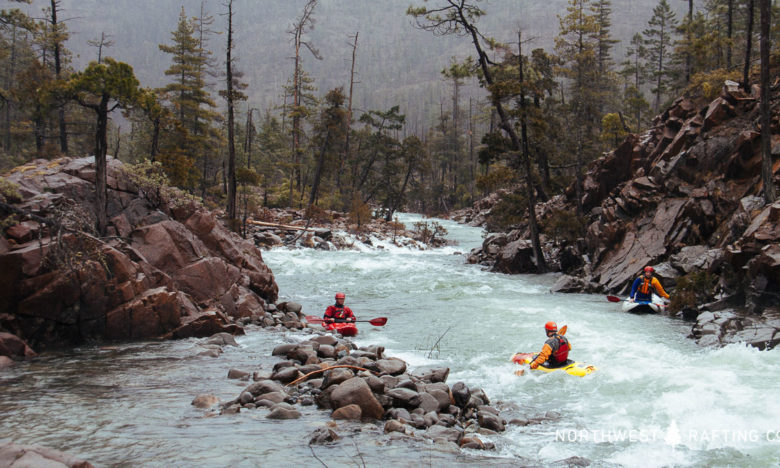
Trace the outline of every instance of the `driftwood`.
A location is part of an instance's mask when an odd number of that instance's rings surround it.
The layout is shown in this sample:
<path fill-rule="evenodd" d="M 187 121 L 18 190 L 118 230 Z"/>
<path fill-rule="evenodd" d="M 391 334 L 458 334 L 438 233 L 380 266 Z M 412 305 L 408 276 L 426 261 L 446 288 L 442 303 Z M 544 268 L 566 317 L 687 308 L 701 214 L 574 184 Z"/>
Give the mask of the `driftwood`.
<path fill-rule="evenodd" d="M 272 227 L 281 229 L 292 230 L 309 231 L 313 232 L 317 231 L 317 229 L 298 226 L 275 223 L 266 222 L 251 220 L 247 220 L 248 223 L 255 225 L 261 226 Z"/>
<path fill-rule="evenodd" d="M 373 372 L 368 369 L 363 368 L 355 366 L 347 365 L 336 365 L 311 372 L 287 384 L 287 386 L 291 386 L 296 384 L 306 379 L 311 375 L 327 371 L 328 370 L 338 368 L 349 368 L 364 371 L 368 371 L 374 373 L 376 376 L 376 372 Z"/>

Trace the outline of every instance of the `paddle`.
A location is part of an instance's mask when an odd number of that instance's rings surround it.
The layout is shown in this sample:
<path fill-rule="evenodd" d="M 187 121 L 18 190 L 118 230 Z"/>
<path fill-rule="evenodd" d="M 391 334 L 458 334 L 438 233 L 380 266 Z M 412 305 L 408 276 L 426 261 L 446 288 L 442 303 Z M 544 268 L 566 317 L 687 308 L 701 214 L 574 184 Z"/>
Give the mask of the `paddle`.
<path fill-rule="evenodd" d="M 388 319 L 385 317 L 380 317 L 369 320 L 356 320 L 353 322 L 344 322 L 347 323 L 356 323 L 354 322 L 363 323 L 369 323 L 375 326 L 382 326 L 386 324 Z M 326 322 L 329 323 L 333 321 L 322 318 L 314 316 L 306 316 L 306 320 L 311 323 L 319 323 L 321 324 Z"/>

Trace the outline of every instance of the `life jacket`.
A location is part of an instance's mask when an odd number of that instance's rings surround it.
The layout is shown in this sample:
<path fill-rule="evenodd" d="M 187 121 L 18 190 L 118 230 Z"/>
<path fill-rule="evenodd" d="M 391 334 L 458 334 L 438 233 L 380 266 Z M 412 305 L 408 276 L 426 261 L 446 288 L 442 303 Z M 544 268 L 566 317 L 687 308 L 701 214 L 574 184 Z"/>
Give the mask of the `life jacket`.
<path fill-rule="evenodd" d="M 567 362 L 570 348 L 568 340 L 563 336 L 556 333 L 547 340 L 546 344 L 550 346 L 552 352 L 548 360 L 550 367 L 554 367 L 562 365 Z"/>
<path fill-rule="evenodd" d="M 647 278 L 643 276 L 640 276 L 640 279 L 642 279 L 642 283 L 638 287 L 637 291 L 643 295 L 650 296 L 652 289 L 652 282 L 654 277 Z"/>
<path fill-rule="evenodd" d="M 333 304 L 335 305 L 330 306 L 329 310 L 330 312 L 329 316 L 335 319 L 340 319 L 338 320 L 344 319 L 348 316 L 347 312 L 347 308 L 343 305 Z"/>

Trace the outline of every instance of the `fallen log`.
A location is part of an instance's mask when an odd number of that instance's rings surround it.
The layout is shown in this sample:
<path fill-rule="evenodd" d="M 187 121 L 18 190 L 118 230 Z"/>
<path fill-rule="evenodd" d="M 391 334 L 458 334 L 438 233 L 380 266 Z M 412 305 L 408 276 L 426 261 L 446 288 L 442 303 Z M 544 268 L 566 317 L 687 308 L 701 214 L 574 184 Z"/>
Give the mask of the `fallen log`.
<path fill-rule="evenodd" d="M 284 224 L 276 223 L 265 222 L 252 220 L 246 220 L 250 224 L 261 226 L 270 227 L 281 229 L 290 230 L 295 230 L 316 232 L 319 229 L 312 228 L 308 228 L 301 226 L 288 225 Z"/>

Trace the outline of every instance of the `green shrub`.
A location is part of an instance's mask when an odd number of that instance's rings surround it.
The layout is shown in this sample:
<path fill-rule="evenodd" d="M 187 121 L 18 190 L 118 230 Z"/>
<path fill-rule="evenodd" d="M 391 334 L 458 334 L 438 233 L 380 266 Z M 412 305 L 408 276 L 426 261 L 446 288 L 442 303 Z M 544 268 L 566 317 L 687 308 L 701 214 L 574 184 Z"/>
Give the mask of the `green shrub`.
<path fill-rule="evenodd" d="M 486 175 L 479 175 L 476 180 L 476 185 L 477 189 L 484 193 L 494 192 L 499 189 L 510 187 L 517 182 L 518 177 L 516 172 L 510 168 L 505 166 L 492 166 L 490 172 Z"/>
<path fill-rule="evenodd" d="M 717 278 L 706 271 L 693 272 L 679 278 L 673 295 L 671 295 L 671 299 L 669 307 L 669 312 L 674 313 L 685 308 L 695 308 L 700 304 L 709 302 L 715 298 L 713 293 Z"/>
<path fill-rule="evenodd" d="M 412 234 L 414 239 L 427 244 L 435 244 L 437 239 L 436 238 L 442 239 L 447 235 L 448 231 L 437 222 L 433 221 L 433 222 L 420 221 L 413 224 Z"/>
<path fill-rule="evenodd" d="M 16 184 L 4 178 L 0 178 L 0 201 L 8 203 L 17 203 L 22 202 L 23 198 L 19 190 L 19 186 Z"/>
<path fill-rule="evenodd" d="M 685 92 L 694 96 L 701 96 L 708 100 L 712 100 L 720 94 L 726 80 L 740 82 L 742 78 L 740 71 L 727 71 L 724 69 L 717 69 L 709 71 L 694 74 L 691 78 L 690 84 Z"/>
<path fill-rule="evenodd" d="M 511 193 L 505 195 L 491 210 L 486 219 L 486 229 L 490 232 L 497 232 L 504 231 L 514 225 L 521 223 L 525 218 L 527 213 L 528 205 L 527 199 L 524 194 L 516 193 Z"/>
<path fill-rule="evenodd" d="M 161 163 L 145 160 L 137 164 L 131 165 L 125 165 L 122 170 L 127 177 L 137 188 L 141 197 L 153 208 L 159 208 L 165 204 L 168 208 L 173 209 L 187 205 L 191 203 L 201 203 L 199 198 L 178 188 L 170 186 L 170 183 Z"/>
<path fill-rule="evenodd" d="M 557 243 L 571 243 L 583 236 L 585 229 L 586 222 L 585 217 L 577 216 L 575 211 L 565 210 L 563 211 L 556 211 L 542 223 L 542 231 Z"/>

